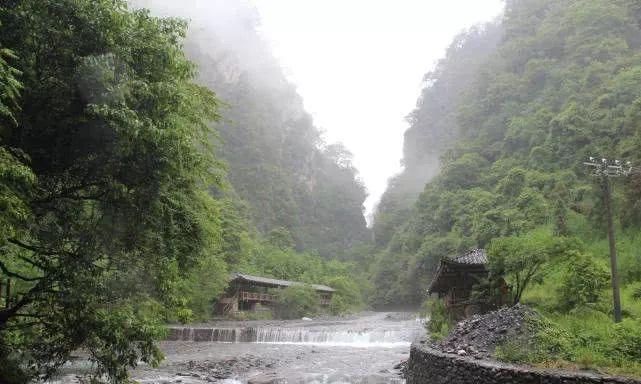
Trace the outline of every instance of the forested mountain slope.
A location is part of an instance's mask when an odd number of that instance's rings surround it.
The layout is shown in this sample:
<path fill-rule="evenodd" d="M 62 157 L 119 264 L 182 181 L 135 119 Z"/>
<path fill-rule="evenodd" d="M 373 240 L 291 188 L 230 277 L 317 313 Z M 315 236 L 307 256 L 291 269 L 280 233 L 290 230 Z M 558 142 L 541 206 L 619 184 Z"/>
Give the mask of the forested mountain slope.
<path fill-rule="evenodd" d="M 513 0 L 506 2 L 505 14 L 499 27 L 504 33 L 499 44 L 476 73 L 462 101 L 436 97 L 427 100 L 423 93 L 421 110 L 429 103 L 435 110 L 443 99 L 449 110 L 454 110 L 458 136 L 443 157 L 439 175 L 425 186 L 409 216 L 384 245 L 374 272 L 375 281 L 381 289 L 375 303 L 382 305 L 396 301 L 418 303 L 439 259 L 475 247 L 485 247 L 493 238 L 527 233 L 539 226 L 551 226 L 557 234 L 577 236 L 587 242 L 601 237 L 603 223 L 599 189 L 584 172 L 582 163 L 588 155 L 619 157 L 638 163 L 641 156 L 641 3 L 629 0 Z M 640 175 L 635 172 L 616 187 L 615 201 L 621 228 L 636 233 L 641 224 Z M 638 276 L 638 251 L 622 250 L 624 281 L 634 281 Z M 436 132 L 426 131 L 432 136 L 416 150 L 429 154 L 440 142 Z M 449 56 L 438 69 L 443 73 L 461 62 L 448 62 Z M 479 33 L 490 41 L 491 28 Z"/>
<path fill-rule="evenodd" d="M 424 76 L 425 86 L 417 103 L 417 107 L 407 117 L 410 126 L 404 135 L 403 162 L 403 171 L 390 180 L 387 189 L 378 205 L 375 213 L 374 228 L 376 246 L 383 246 L 388 243 L 395 229 L 408 218 L 412 206 L 426 183 L 439 172 L 439 157 L 447 150 L 460 135 L 460 129 L 457 115 L 467 92 L 472 84 L 480 67 L 496 47 L 502 35 L 502 26 L 497 23 L 490 23 L 485 25 L 474 27 L 456 37 L 448 49 L 445 58 L 439 61 L 435 69 Z"/>
<path fill-rule="evenodd" d="M 153 17 L 147 9 L 131 10 L 125 0 L 13 0 L 0 2 L 0 286 L 0 382 L 19 383 L 50 380 L 78 349 L 87 352 L 95 379 L 128 383 L 127 369 L 143 362 L 153 366 L 163 359 L 155 340 L 164 337 L 165 323 L 210 319 L 215 301 L 228 283 L 228 272 L 237 271 L 332 286 L 336 291 L 328 310 L 336 314 L 360 307 L 364 284 L 350 264 L 321 258 L 313 252 L 296 252 L 293 233 L 301 248 L 317 248 L 334 257 L 335 250 L 366 237 L 361 207 L 365 195 L 346 154 L 338 145 L 319 149 L 318 134 L 303 110 L 298 96 L 279 71 L 253 77 L 234 61 L 225 61 L 224 50 L 212 56 L 211 71 L 225 76 L 240 73 L 228 91 L 221 82 L 227 108 L 213 89 L 198 84 L 197 65 L 188 59 L 182 44 L 188 28 L 186 20 Z M 294 206 L 287 212 L 302 222 L 290 222 L 278 214 L 279 204 Z M 266 205 L 245 206 L 257 193 L 265 193 Z M 254 217 L 269 217 L 261 226 L 263 235 L 251 224 Z M 230 163 L 229 171 L 243 201 L 229 184 L 224 162 Z M 245 172 L 234 156 L 246 161 L 248 179 L 235 180 Z M 238 129 L 233 125 L 231 107 L 236 109 Z M 260 80 L 274 80 L 281 88 L 268 86 Z M 231 105 L 235 93 L 244 104 Z M 220 135 L 227 140 L 222 148 L 217 148 Z M 265 175 L 252 190 L 251 180 Z M 248 34 L 255 34 L 254 24 L 249 24 Z M 308 228 L 319 225 L 318 235 Z M 252 65 L 263 66 L 260 62 L 248 60 Z M 315 304 L 307 308 L 315 314 Z"/>
<path fill-rule="evenodd" d="M 228 2 L 216 1 L 211 2 L 193 1 L 194 8 L 186 8 L 170 2 L 136 1 L 137 5 L 149 7 L 155 12 L 190 18 L 190 28 L 185 45 L 189 57 L 199 65 L 199 82 L 214 90 L 226 105 L 221 109 L 222 121 L 216 128 L 220 136 L 219 154 L 228 165 L 227 173 L 234 191 L 248 206 L 249 219 L 263 234 L 275 229 L 286 228 L 291 234 L 299 251 L 317 251 L 326 258 L 341 257 L 346 249 L 369 241 L 369 236 L 363 213 L 363 203 L 366 197 L 365 189 L 351 163 L 351 154 L 339 144 L 328 145 L 323 142 L 319 130 L 314 126 L 310 115 L 304 110 L 301 98 L 293 85 L 288 81 L 270 49 L 257 33 L 258 17 L 254 8 L 245 1 Z"/>

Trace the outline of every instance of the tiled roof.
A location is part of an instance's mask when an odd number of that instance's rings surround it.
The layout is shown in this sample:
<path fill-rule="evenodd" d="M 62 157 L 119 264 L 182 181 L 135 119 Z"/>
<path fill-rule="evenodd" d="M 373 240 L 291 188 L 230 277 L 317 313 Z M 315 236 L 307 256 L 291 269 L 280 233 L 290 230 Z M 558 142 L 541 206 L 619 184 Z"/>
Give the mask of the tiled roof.
<path fill-rule="evenodd" d="M 487 257 L 485 249 L 475 249 L 464 254 L 453 258 L 442 258 L 436 272 L 428 288 L 428 293 L 432 293 L 442 288 L 444 283 L 442 280 L 442 276 L 445 270 L 452 267 L 468 269 L 485 269 L 485 264 L 487 264 Z"/>
<path fill-rule="evenodd" d="M 232 276 L 232 280 L 239 279 L 251 282 L 262 284 L 270 285 L 274 286 L 287 287 L 295 285 L 304 285 L 304 283 L 292 281 L 282 280 L 269 278 L 265 277 L 255 276 L 238 273 L 234 273 Z M 335 290 L 329 286 L 316 284 L 308 284 L 317 291 L 334 292 Z"/>
<path fill-rule="evenodd" d="M 446 260 L 448 261 L 460 264 L 478 265 L 487 264 L 487 257 L 485 249 L 475 249 L 452 259 Z"/>

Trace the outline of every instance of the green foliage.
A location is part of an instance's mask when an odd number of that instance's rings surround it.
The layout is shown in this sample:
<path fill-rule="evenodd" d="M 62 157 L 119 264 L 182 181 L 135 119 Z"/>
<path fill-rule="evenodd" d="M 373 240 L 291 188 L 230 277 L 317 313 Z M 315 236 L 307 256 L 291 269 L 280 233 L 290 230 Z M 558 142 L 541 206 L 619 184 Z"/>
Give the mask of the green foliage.
<path fill-rule="evenodd" d="M 505 343 L 501 345 L 496 349 L 494 354 L 497 359 L 513 363 L 525 363 L 530 364 L 537 363 L 541 364 L 560 359 L 569 360 L 572 358 L 573 349 L 573 340 L 571 335 L 557 324 L 543 317 L 531 317 L 526 319 L 525 332 L 514 337 L 508 337 Z"/>
<path fill-rule="evenodd" d="M 115 382 L 127 381 L 127 369 L 141 361 L 156 365 L 162 356 L 153 341 L 162 336 L 162 321 L 173 311 L 186 318 L 188 301 L 177 288 L 193 268 L 207 266 L 206 255 L 216 254 L 221 246 L 215 201 L 204 188 L 220 184 L 220 165 L 211 152 L 209 123 L 217 118 L 218 101 L 212 92 L 194 84 L 195 66 L 185 58 L 180 45 L 187 24 L 179 20 L 154 18 L 144 11 L 129 12 L 124 1 L 102 0 L 98 1 L 78 0 L 52 1 L 5 1 L 0 8 L 0 47 L 4 47 L 0 59 L 0 257 L 1 275 L 14 279 L 14 298 L 0 313 L 0 366 L 13 366 L 13 361 L 21 361 L 25 377 L 48 378 L 76 349 L 86 349 L 96 365 L 96 374 Z M 149 300 L 159 303 L 152 316 L 146 308 Z"/>
<path fill-rule="evenodd" d="M 92 329 L 86 342 L 86 347 L 93 352 L 90 359 L 98 365 L 98 370 L 94 373 L 96 378 L 106 375 L 116 382 L 124 382 L 128 380 L 127 368 L 138 364 L 139 359 L 153 367 L 157 366 L 163 358 L 154 341 L 165 336 L 165 329 L 159 318 L 151 319 L 140 316 L 132 306 L 127 305 L 119 308 L 101 309 L 96 310 L 94 322 L 82 326 Z M 103 336 L 109 334 L 109 339 Z"/>
<path fill-rule="evenodd" d="M 636 320 L 627 319 L 616 325 L 614 331 L 614 337 L 611 346 L 615 359 L 639 361 L 641 360 L 641 321 Z"/>
<path fill-rule="evenodd" d="M 582 163 L 587 156 L 621 157 L 637 165 L 641 160 L 641 9 L 636 1 L 578 0 L 518 0 L 506 2 L 505 15 L 495 29 L 481 30 L 469 35 L 469 41 L 455 41 L 424 90 L 406 136 L 404 159 L 407 169 L 390 183 L 375 219 L 374 228 L 378 257 L 372 276 L 381 290 L 374 297 L 416 303 L 438 264 L 438 260 L 476 247 L 488 247 L 492 275 L 504 274 L 516 298 L 544 312 L 555 324 L 536 324 L 530 337 L 511 341 L 498 352 L 504 359 L 550 366 L 577 366 L 617 373 L 641 374 L 637 339 L 641 309 L 637 293 L 641 275 L 641 241 L 638 234 L 641 223 L 641 176 L 637 173 L 613 183 L 618 256 L 623 293 L 624 323 L 615 327 L 611 318 L 612 305 L 606 266 L 609 255 L 600 185 L 585 174 Z M 419 170 L 433 179 L 423 186 L 408 188 L 412 173 Z M 439 153 L 440 170 L 424 171 L 437 162 L 432 152 Z M 484 55 L 476 55 L 473 46 L 486 46 Z M 460 69 L 469 63 L 473 64 L 468 75 Z M 459 95 L 452 95 L 445 86 L 451 86 Z"/>
<path fill-rule="evenodd" d="M 493 276 L 502 276 L 506 278 L 509 284 L 513 286 L 513 292 L 514 304 L 519 303 L 525 290 L 531 282 L 541 280 L 545 268 L 552 264 L 577 253 L 576 245 L 569 239 L 556 237 L 545 227 L 525 235 L 502 238 L 498 238 L 492 241 L 488 250 L 488 268 Z"/>
<path fill-rule="evenodd" d="M 528 332 L 518 337 L 511 337 L 495 351 L 495 356 L 504 361 L 531 364 L 546 367 L 596 370 L 612 374 L 639 375 L 641 371 L 638 354 L 640 324 L 637 320 L 627 319 L 619 324 L 614 324 L 611 319 L 611 315 L 586 307 L 580 307 L 567 314 L 549 313 L 547 318 L 543 317 L 535 321 L 529 320 L 527 326 Z M 640 307 L 635 307 L 635 314 L 639 313 Z"/>
<path fill-rule="evenodd" d="M 428 181 L 438 174 L 440 158 L 454 143 L 460 133 L 458 118 L 459 110 L 464 101 L 467 90 L 474 82 L 476 73 L 496 47 L 503 35 L 503 27 L 497 23 L 491 23 L 473 27 L 457 36 L 448 49 L 445 57 L 439 61 L 435 69 L 424 76 L 425 87 L 422 91 L 416 107 L 407 117 L 410 127 L 405 133 L 403 153 L 403 171 L 389 181 L 388 186 L 376 209 L 373 229 L 377 246 L 383 248 L 390 242 L 396 230 L 400 229 L 410 216 L 412 206 Z"/>
<path fill-rule="evenodd" d="M 324 282 L 335 290 L 329 309 L 332 314 L 337 315 L 357 311 L 364 308 L 363 293 L 358 281 L 351 276 L 342 273 L 340 276 L 331 277 Z"/>
<path fill-rule="evenodd" d="M 273 315 L 272 311 L 243 311 L 237 313 L 234 317 L 235 320 L 243 321 L 250 320 L 269 320 L 273 319 Z"/>
<path fill-rule="evenodd" d="M 267 235 L 267 241 L 269 244 L 282 250 L 293 249 L 295 244 L 293 239 L 289 231 L 285 228 L 280 228 L 272 229 Z"/>
<path fill-rule="evenodd" d="M 0 44 L 0 138 L 4 138 L 9 132 L 9 126 L 14 126 L 18 123 L 15 119 L 14 112 L 19 109 L 18 104 L 19 93 L 22 88 L 22 84 L 19 80 L 19 77 L 22 73 L 11 65 L 10 62 L 19 59 L 10 49 L 4 48 Z"/>
<path fill-rule="evenodd" d="M 606 269 L 608 250 L 607 238 L 587 237 L 590 241 L 585 243 L 585 248 L 591 254 L 577 254 L 546 273 L 541 283 L 527 290 L 523 297 L 523 301 L 538 308 L 570 335 L 572 340 L 571 355 L 563 360 L 554 361 L 534 362 L 546 366 L 579 368 L 603 371 L 614 374 L 641 375 L 641 365 L 635 354 L 635 339 L 639 326 L 638 322 L 641 315 L 641 302 L 634 298 L 639 283 L 624 284 L 622 290 L 622 299 L 624 311 L 624 323 L 617 325 L 612 320 L 612 302 L 609 285 L 609 275 L 602 274 Z M 590 300 L 584 300 L 573 307 L 570 303 L 576 303 L 577 299 L 567 297 L 566 289 L 576 290 L 585 297 L 592 296 Z M 634 259 L 634 254 L 627 246 L 622 248 L 619 254 L 620 260 L 627 263 Z M 623 233 L 619 237 L 621 244 L 635 243 L 636 233 Z M 577 232 L 583 226 L 583 220 L 573 220 L 568 221 L 570 231 Z M 600 280 L 601 290 L 599 291 L 586 275 L 593 274 Z M 571 280 L 567 280 L 570 275 L 578 275 Z M 580 288 L 575 284 L 582 281 Z"/>
<path fill-rule="evenodd" d="M 221 139 L 217 144 L 218 152 L 228 165 L 228 177 L 235 194 L 246 203 L 248 220 L 271 242 L 271 231 L 285 229 L 292 238 L 286 241 L 286 249 L 292 239 L 297 251 L 317 253 L 327 259 L 342 258 L 349 248 L 368 242 L 370 238 L 363 213 L 363 203 L 366 197 L 365 187 L 359 179 L 350 154 L 343 145 L 323 142 L 320 131 L 314 124 L 311 116 L 304 110 L 302 101 L 293 84 L 289 82 L 258 31 L 255 14 L 244 7 L 233 2 L 228 4 L 229 9 L 237 8 L 237 12 L 229 12 L 227 17 L 231 17 L 223 31 L 216 23 L 205 23 L 195 19 L 185 42 L 185 51 L 199 66 L 199 82 L 217 91 L 226 104 L 224 111 L 225 118 L 216 127 Z M 231 33 L 243 37 L 243 48 L 239 49 L 227 36 Z M 166 13 L 162 5 L 152 1 L 137 1 Z M 172 14 L 180 11 L 171 6 Z"/>
<path fill-rule="evenodd" d="M 253 252 L 237 264 L 232 264 L 229 269 L 246 273 L 288 280 L 299 281 L 308 284 L 325 284 L 337 290 L 333 296 L 329 309 L 332 314 L 338 315 L 356 311 L 364 307 L 367 283 L 364 275 L 357 265 L 336 260 L 326 260 L 318 255 L 297 252 L 291 249 L 283 249 L 273 246 L 267 242 L 256 241 L 253 245 Z"/>
<path fill-rule="evenodd" d="M 421 311 L 422 315 L 429 318 L 426 324 L 426 328 L 432 340 L 442 340 L 449 332 L 455 322 L 453 316 L 447 311 L 443 302 L 441 299 L 429 299 L 422 304 Z"/>
<path fill-rule="evenodd" d="M 632 294 L 632 298 L 636 300 L 641 300 L 641 282 L 639 282 L 631 286 Z"/>
<path fill-rule="evenodd" d="M 503 19 L 495 27 L 479 28 L 453 43 L 446 57 L 431 75 L 410 121 L 412 125 L 406 134 L 404 160 L 406 171 L 390 183 L 374 223 L 377 251 L 386 264 L 401 264 L 380 277 L 393 282 L 386 286 L 372 274 L 386 291 L 377 295 L 415 304 L 421 299 L 412 293 L 420 290 L 405 281 L 418 281 L 421 288 L 434 272 L 439 259 L 462 251 L 456 247 L 434 248 L 435 239 L 458 238 L 462 248 L 486 247 L 495 238 L 526 235 L 540 226 L 554 226 L 554 233 L 561 236 L 578 237 L 584 242 L 603 237 L 603 206 L 597 186 L 584 173 L 582 163 L 588 155 L 620 156 L 637 164 L 641 159 L 640 73 L 641 39 L 638 6 L 628 1 L 585 0 L 571 1 L 534 0 L 509 2 Z M 622 230 L 638 231 L 641 221 L 641 178 L 636 173 L 615 186 L 615 204 Z M 628 256 L 621 258 L 622 280 L 627 283 L 640 280 L 638 241 L 627 235 L 620 247 Z M 435 177 L 425 186 L 406 188 L 417 170 Z M 425 171 L 429 164 L 437 164 L 433 152 L 439 154 L 440 170 Z M 582 221 L 582 229 L 573 225 L 576 220 Z M 593 255 L 599 260 L 607 254 L 607 242 L 606 253 Z M 409 196 L 403 190 L 412 190 Z"/>
<path fill-rule="evenodd" d="M 2 379 L 17 382 L 49 378 L 77 348 L 87 350 L 95 365 L 95 376 L 115 382 L 128 381 L 127 370 L 141 361 L 155 365 L 162 359 L 154 340 L 162 337 L 161 323 L 203 320 L 210 316 L 214 300 L 224 289 L 229 271 L 244 269 L 258 274 L 313 283 L 336 284 L 338 292 L 332 310 L 338 314 L 362 306 L 365 282 L 354 266 L 332 260 L 348 258 L 349 248 L 369 241 L 361 206 L 366 196 L 348 152 L 341 145 L 325 145 L 302 106 L 302 101 L 275 64 L 271 85 L 243 75 L 234 81 L 215 82 L 229 72 L 224 51 L 198 58 L 215 88 L 221 88 L 228 105 L 226 120 L 220 119 L 218 98 L 212 91 L 195 83 L 196 67 L 182 50 L 187 28 L 185 20 L 153 18 L 147 10 L 130 11 L 125 0 L 8 0 L 0 5 L 0 270 L 0 277 L 13 280 L 13 296 L 0 313 L 0 363 Z M 221 157 L 229 162 L 229 181 Z M 231 66 L 245 73 L 242 62 Z M 216 125 L 224 142 L 211 128 Z"/>
<path fill-rule="evenodd" d="M 279 291 L 279 299 L 276 310 L 277 316 L 282 319 L 299 319 L 306 316 L 309 317 L 314 316 L 319 310 L 318 306 L 319 298 L 317 293 L 311 286 L 305 285 L 294 285 Z"/>
<path fill-rule="evenodd" d="M 610 274 L 606 267 L 589 256 L 579 255 L 576 259 L 571 261 L 568 266 L 561 289 L 560 296 L 560 305 L 568 309 L 584 306 L 590 303 L 598 303 L 604 291 L 609 287 L 610 281 Z"/>

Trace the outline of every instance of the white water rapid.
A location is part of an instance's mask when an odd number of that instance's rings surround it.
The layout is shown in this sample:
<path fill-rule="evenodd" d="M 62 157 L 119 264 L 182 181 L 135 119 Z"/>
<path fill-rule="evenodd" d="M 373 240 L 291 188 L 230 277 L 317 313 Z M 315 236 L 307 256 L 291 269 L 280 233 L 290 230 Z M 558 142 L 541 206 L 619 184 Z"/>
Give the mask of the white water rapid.
<path fill-rule="evenodd" d="M 357 330 L 314 327 L 271 327 L 221 328 L 187 328 L 175 330 L 177 336 L 174 340 L 205 342 L 236 343 L 298 344 L 365 347 L 402 346 L 409 346 L 416 333 L 414 329 L 363 329 Z"/>
<path fill-rule="evenodd" d="M 142 364 L 132 372 L 132 378 L 142 384 L 252 384 L 259 383 L 282 384 L 404 384 L 398 365 L 409 357 L 409 347 L 414 338 L 425 333 L 422 323 L 409 314 L 397 313 L 369 313 L 349 319 L 336 319 L 305 321 L 267 321 L 223 322 L 187 327 L 180 326 L 172 327 L 168 340 L 160 343 L 166 358 L 161 367 L 153 368 Z M 76 372 L 65 377 L 61 382 L 65 384 L 81 384 L 74 379 Z"/>

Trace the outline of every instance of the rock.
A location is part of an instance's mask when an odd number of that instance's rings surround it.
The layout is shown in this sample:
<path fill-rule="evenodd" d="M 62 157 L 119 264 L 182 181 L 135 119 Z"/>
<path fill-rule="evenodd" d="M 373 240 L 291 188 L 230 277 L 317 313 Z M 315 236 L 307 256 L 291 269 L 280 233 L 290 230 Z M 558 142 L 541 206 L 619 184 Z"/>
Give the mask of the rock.
<path fill-rule="evenodd" d="M 302 320 L 305 321 L 312 321 L 312 319 L 308 317 L 303 317 Z"/>
<path fill-rule="evenodd" d="M 430 346 L 435 349 L 450 354 L 459 354 L 459 350 L 464 350 L 467 355 L 479 356 L 483 359 L 491 358 L 495 348 L 509 338 L 527 333 L 526 318 L 538 316 L 535 312 L 523 305 L 517 305 L 509 308 L 502 308 L 496 311 L 483 315 L 474 315 L 458 323 L 447 337 L 441 341 L 432 343 Z"/>
<path fill-rule="evenodd" d="M 466 356 L 467 354 L 467 352 L 463 349 L 461 349 L 457 351 L 457 354 L 460 356 Z"/>
<path fill-rule="evenodd" d="M 247 384 L 285 384 L 286 382 L 285 378 L 277 375 L 276 373 L 269 373 L 265 374 L 260 374 L 252 377 L 248 380 Z"/>

